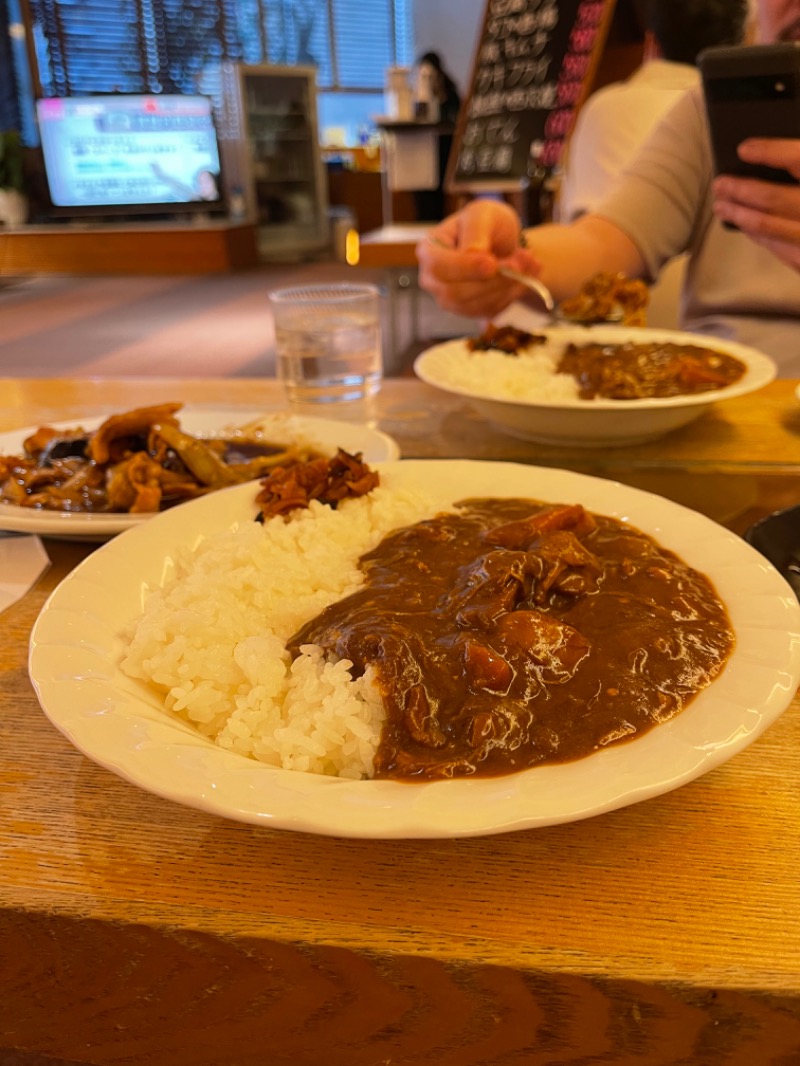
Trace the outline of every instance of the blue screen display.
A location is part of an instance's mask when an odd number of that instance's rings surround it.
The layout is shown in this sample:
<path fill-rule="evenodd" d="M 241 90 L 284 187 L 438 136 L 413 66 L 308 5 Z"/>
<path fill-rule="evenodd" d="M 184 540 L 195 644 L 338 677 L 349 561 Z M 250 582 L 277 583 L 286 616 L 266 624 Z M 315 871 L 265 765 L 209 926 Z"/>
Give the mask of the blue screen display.
<path fill-rule="evenodd" d="M 187 95 L 112 95 L 38 99 L 37 114 L 50 196 L 57 207 L 93 207 L 137 205 L 220 203 L 220 160 L 211 104 L 207 97 Z"/>

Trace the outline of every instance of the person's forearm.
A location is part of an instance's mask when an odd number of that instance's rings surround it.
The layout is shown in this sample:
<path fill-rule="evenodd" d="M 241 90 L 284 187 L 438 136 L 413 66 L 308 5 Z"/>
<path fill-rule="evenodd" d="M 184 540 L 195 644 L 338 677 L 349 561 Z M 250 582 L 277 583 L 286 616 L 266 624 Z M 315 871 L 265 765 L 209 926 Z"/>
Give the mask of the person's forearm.
<path fill-rule="evenodd" d="M 544 224 L 525 231 L 528 247 L 541 264 L 541 278 L 559 301 L 575 295 L 586 281 L 599 272 L 621 273 L 630 278 L 641 277 L 645 272 L 645 265 L 641 255 L 633 241 L 615 225 L 597 216 L 586 215 L 570 225 Z"/>

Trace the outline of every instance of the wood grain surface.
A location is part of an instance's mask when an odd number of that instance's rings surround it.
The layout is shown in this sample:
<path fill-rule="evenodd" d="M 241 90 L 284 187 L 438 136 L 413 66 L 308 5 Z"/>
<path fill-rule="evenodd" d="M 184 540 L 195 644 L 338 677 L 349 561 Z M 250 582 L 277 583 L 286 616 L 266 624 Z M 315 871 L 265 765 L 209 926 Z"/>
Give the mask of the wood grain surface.
<path fill-rule="evenodd" d="M 756 393 L 717 403 L 695 421 L 657 440 L 632 447 L 598 448 L 572 448 L 548 446 L 516 439 L 494 428 L 463 398 L 437 390 L 413 378 L 387 379 L 378 398 L 379 427 L 397 438 L 406 457 L 487 459 L 595 469 L 606 474 L 625 469 L 640 470 L 788 474 L 800 473 L 800 401 L 795 394 L 797 382 L 779 378 Z M 284 406 L 282 387 L 274 378 L 107 378 L 86 376 L 69 378 L 1 378 L 0 432 L 50 420 L 86 417 L 123 410 L 141 404 L 176 400 L 213 407 L 236 405 L 273 411 Z"/>
<path fill-rule="evenodd" d="M 365 267 L 406 267 L 415 271 L 417 267 L 416 248 L 417 243 L 425 238 L 432 228 L 434 224 L 404 224 L 400 223 L 380 227 L 362 234 L 360 239 L 358 265 Z"/>
<path fill-rule="evenodd" d="M 0 277 L 48 274 L 188 275 L 217 273 L 253 267 L 258 263 L 254 226 L 217 224 L 207 225 L 118 227 L 88 224 L 84 229 L 66 226 L 30 227 L 0 233 Z"/>
<path fill-rule="evenodd" d="M 466 840 L 396 841 L 341 840 L 267 829 L 219 819 L 152 796 L 87 760 L 43 715 L 27 675 L 27 636 L 48 594 L 93 545 L 46 539 L 52 565 L 34 589 L 0 618 L 0 1064 L 39 1066 L 45 1061 L 131 1066 L 367 1066 L 438 1063 L 447 1066 L 794 1066 L 800 1062 L 800 778 L 800 700 L 749 749 L 686 787 L 601 817 L 544 829 Z M 189 403 L 279 403 L 273 382 L 110 381 L 5 381 L 1 430 L 178 396 Z M 719 485 L 735 496 L 737 483 L 775 479 L 789 495 L 797 450 L 790 383 L 775 383 L 748 412 L 726 407 L 714 416 L 730 437 Z M 382 394 L 382 422 L 413 455 L 425 420 L 459 418 L 472 434 L 476 422 L 467 410 L 433 406 L 438 396 L 414 382 L 398 382 Z M 690 460 L 697 476 L 710 476 L 717 457 L 704 472 L 702 449 Z M 508 439 L 509 458 L 522 459 L 523 445 Z M 678 442 L 662 442 L 667 465 Z M 787 449 L 769 456 L 766 437 Z M 754 513 L 760 497 L 747 492 Z"/>

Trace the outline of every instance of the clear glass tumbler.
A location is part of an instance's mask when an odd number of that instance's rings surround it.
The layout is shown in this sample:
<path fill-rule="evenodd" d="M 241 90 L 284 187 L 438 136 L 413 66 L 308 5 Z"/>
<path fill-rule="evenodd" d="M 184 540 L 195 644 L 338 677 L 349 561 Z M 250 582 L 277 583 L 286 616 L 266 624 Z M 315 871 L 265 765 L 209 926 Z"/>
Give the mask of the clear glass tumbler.
<path fill-rule="evenodd" d="M 277 375 L 283 382 L 288 402 L 294 410 L 307 414 L 358 421 L 372 421 L 374 417 L 373 402 L 382 382 L 381 312 L 379 291 L 374 285 L 335 283 L 274 290 L 270 294 L 276 334 Z"/>

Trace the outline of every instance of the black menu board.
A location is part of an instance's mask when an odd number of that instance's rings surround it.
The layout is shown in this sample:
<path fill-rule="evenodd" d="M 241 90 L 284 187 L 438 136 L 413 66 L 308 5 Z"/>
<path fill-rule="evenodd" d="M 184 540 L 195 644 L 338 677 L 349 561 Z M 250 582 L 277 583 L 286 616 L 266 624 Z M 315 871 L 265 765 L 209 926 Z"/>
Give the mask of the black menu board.
<path fill-rule="evenodd" d="M 474 63 L 470 92 L 461 109 L 448 166 L 447 185 L 451 191 L 510 190 L 524 187 L 533 173 L 556 166 L 578 110 L 589 91 L 613 10 L 615 0 L 488 0 Z"/>

